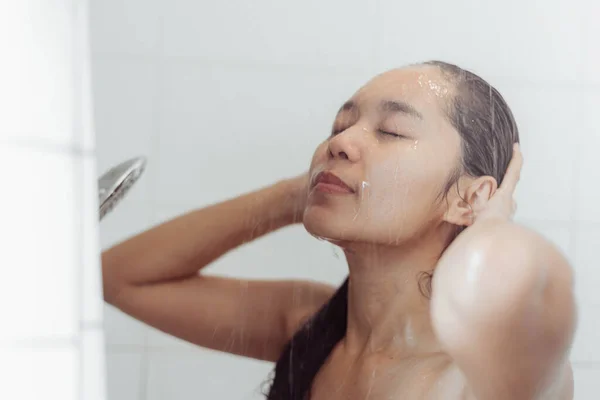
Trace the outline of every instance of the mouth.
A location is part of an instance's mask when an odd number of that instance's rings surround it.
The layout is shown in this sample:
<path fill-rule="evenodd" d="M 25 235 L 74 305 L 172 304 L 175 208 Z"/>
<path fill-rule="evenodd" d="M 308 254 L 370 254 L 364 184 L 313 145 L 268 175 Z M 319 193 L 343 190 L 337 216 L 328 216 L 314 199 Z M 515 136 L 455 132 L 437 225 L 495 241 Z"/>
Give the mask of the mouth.
<path fill-rule="evenodd" d="M 340 178 L 331 172 L 323 171 L 318 174 L 315 178 L 312 185 L 315 190 L 326 193 L 337 194 L 344 194 L 355 193 L 355 190 L 347 184 Z"/>

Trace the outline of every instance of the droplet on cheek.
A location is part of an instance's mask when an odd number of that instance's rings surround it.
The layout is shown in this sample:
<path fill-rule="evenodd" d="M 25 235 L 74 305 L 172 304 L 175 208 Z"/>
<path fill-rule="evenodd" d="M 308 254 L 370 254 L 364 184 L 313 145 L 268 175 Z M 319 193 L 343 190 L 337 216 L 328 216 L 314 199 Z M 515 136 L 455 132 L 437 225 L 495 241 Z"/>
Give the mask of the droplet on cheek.
<path fill-rule="evenodd" d="M 410 147 L 414 150 L 416 150 L 418 146 L 419 140 L 415 140 L 412 146 Z"/>
<path fill-rule="evenodd" d="M 368 182 L 364 181 L 361 182 L 360 198 L 359 202 L 358 207 L 359 208 L 355 209 L 355 214 L 353 220 L 354 221 L 357 219 L 361 211 L 363 203 L 365 200 L 365 193 L 366 189 L 370 186 Z"/>

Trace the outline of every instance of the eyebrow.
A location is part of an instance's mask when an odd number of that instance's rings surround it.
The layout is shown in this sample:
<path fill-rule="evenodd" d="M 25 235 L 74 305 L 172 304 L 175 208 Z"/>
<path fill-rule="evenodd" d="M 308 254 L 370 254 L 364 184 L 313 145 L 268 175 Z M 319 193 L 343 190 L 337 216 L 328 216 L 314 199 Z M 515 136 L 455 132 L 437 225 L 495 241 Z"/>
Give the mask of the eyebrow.
<path fill-rule="evenodd" d="M 387 100 L 381 102 L 379 107 L 382 111 L 387 112 L 397 112 L 409 115 L 422 120 L 424 116 L 412 106 L 407 103 L 399 101 L 393 101 Z"/>
<path fill-rule="evenodd" d="M 419 119 L 423 120 L 423 115 L 412 106 L 410 104 L 400 101 L 385 100 L 380 103 L 379 108 L 381 111 L 394 113 L 394 112 L 406 114 Z M 348 101 L 342 105 L 339 111 L 353 111 L 357 109 L 356 103 L 352 101 Z"/>

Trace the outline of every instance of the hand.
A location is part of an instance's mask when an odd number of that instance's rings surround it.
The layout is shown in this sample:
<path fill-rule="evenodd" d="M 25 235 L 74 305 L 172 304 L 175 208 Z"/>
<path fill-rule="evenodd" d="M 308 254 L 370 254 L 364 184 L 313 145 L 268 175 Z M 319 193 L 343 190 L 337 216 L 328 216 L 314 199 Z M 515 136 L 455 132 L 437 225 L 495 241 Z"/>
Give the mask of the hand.
<path fill-rule="evenodd" d="M 523 163 L 523 157 L 518 144 L 514 144 L 513 149 L 513 155 L 506 172 L 502 183 L 489 200 L 482 211 L 474 216 L 474 223 L 489 220 L 503 220 L 507 221 L 512 219 L 516 211 L 516 203 L 513 196 L 517 184 L 519 180 Z"/>

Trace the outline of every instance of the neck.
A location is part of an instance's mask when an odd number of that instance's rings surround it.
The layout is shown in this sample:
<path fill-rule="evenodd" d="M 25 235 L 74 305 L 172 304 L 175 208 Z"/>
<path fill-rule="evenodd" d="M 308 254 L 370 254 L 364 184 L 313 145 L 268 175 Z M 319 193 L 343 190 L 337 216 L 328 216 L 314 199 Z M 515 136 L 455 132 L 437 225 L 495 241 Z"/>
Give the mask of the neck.
<path fill-rule="evenodd" d="M 407 356 L 441 351 L 430 322 L 430 306 L 427 292 L 423 290 L 427 272 L 432 272 L 446 246 L 447 240 L 440 238 L 440 240 L 422 240 L 417 244 L 413 243 L 402 246 L 357 245 L 345 249 L 350 272 L 348 294 L 348 323 L 344 344 L 346 349 L 352 352 L 367 354 L 378 353 Z"/>

